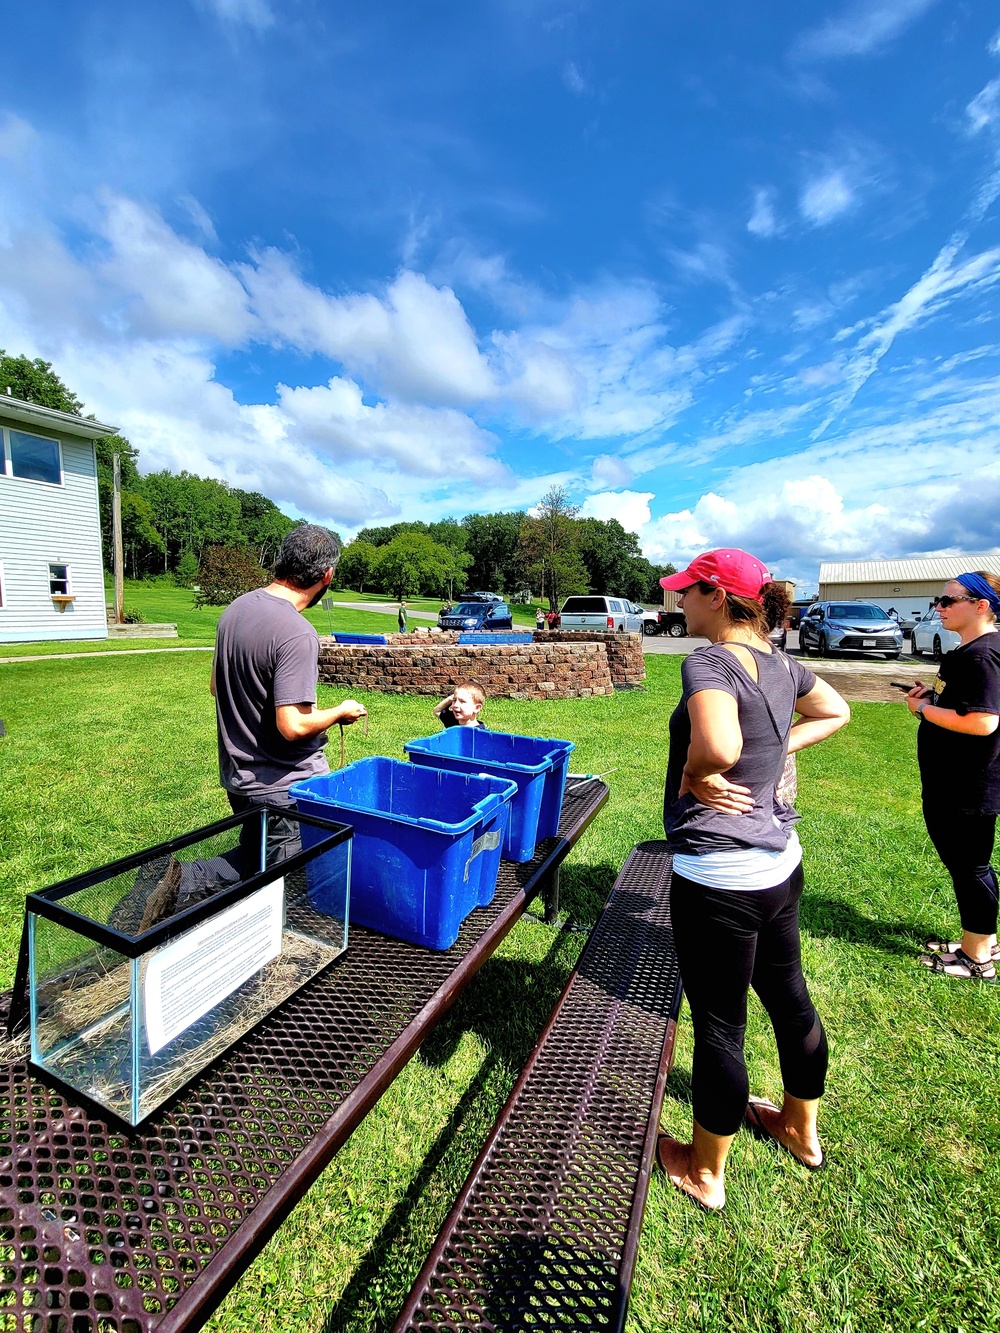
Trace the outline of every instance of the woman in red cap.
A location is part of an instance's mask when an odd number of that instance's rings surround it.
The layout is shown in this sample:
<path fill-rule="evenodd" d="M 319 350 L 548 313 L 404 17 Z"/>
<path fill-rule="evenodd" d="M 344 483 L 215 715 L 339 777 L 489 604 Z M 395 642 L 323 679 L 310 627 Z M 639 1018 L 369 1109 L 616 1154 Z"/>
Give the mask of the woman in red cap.
<path fill-rule="evenodd" d="M 725 1203 L 724 1168 L 730 1145 L 741 1124 L 778 1143 L 810 1170 L 824 1164 L 816 1126 L 827 1066 L 827 1039 L 803 978 L 797 913 L 803 882 L 795 809 L 778 803 L 775 793 L 788 754 L 825 739 L 849 721 L 849 708 L 839 694 L 798 662 L 772 649 L 767 632 L 786 612 L 789 598 L 760 561 L 740 550 L 724 549 L 701 554 L 682 572 L 661 580 L 663 587 L 678 591 L 690 634 L 708 637 L 711 645 L 687 656 L 682 667 L 682 697 L 670 720 L 670 745 L 663 820 L 674 858 L 670 903 L 676 950 L 694 1028 L 692 1142 L 684 1143 L 661 1133 L 656 1157 L 674 1185 L 708 1210 L 718 1211 Z M 778 1046 L 784 1093 L 781 1105 L 751 1097 L 743 1050 L 748 990 L 753 987 L 770 1017 Z"/>

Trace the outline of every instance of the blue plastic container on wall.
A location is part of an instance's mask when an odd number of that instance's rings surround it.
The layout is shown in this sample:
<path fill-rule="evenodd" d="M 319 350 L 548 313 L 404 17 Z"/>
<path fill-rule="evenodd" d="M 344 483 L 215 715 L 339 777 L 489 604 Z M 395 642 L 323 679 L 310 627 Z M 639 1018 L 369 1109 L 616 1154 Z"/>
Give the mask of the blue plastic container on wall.
<path fill-rule="evenodd" d="M 454 726 L 433 736 L 408 742 L 403 746 L 414 764 L 465 773 L 485 773 L 511 779 L 517 784 L 503 854 L 507 859 L 523 863 L 532 859 L 537 842 L 556 835 L 560 819 L 570 752 L 576 747 L 569 741 L 537 738 L 492 731 L 484 728 Z"/>
<path fill-rule="evenodd" d="M 492 902 L 516 784 L 508 778 L 431 769 L 384 757 L 367 757 L 335 772 L 293 784 L 290 793 L 300 811 L 333 819 L 333 810 L 354 829 L 350 921 L 439 951 L 449 948 L 456 940 L 462 921 L 473 909 Z M 303 842 L 312 834 L 303 825 Z"/>

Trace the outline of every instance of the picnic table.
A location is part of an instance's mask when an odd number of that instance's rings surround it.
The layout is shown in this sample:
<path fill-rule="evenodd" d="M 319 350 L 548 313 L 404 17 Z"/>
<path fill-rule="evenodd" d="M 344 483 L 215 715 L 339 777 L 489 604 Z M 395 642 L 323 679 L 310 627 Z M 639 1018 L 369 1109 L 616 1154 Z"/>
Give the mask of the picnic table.
<path fill-rule="evenodd" d="M 265 1020 L 135 1131 L 114 1123 L 31 1071 L 22 1042 L 0 1056 L 0 1241 L 9 1256 L 0 1267 L 0 1312 L 28 1333 L 175 1333 L 200 1326 L 284 1220 L 535 897 L 546 894 L 549 917 L 553 916 L 560 864 L 609 797 L 607 785 L 595 780 L 568 788 L 558 835 L 540 844 L 531 863 L 502 862 L 495 899 L 469 916 L 451 950 L 435 952 L 353 926 L 347 952 Z M 0 997 L 0 1020 L 9 1008 L 10 996 Z"/>

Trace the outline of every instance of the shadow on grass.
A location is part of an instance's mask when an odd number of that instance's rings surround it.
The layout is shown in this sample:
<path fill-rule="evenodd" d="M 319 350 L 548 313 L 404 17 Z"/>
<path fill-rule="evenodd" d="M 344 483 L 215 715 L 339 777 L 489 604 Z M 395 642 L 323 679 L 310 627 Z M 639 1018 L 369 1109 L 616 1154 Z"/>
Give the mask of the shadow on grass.
<path fill-rule="evenodd" d="M 521 1071 L 572 969 L 563 954 L 574 926 L 594 924 L 613 885 L 616 872 L 610 867 L 564 866 L 560 882 L 562 921 L 544 958 L 536 962 L 508 958 L 490 959 L 420 1049 L 416 1057 L 431 1067 L 441 1067 L 450 1059 L 463 1035 L 473 1031 L 487 1047 L 488 1055 L 432 1145 L 418 1171 L 367 1250 L 336 1306 L 328 1312 L 321 1333 L 339 1333 L 362 1326 L 378 1331 L 390 1327 L 428 1250 L 425 1236 L 408 1234 L 426 1193 L 467 1126 L 471 1135 L 488 1086 L 502 1076 L 508 1084 Z M 493 1120 L 492 1108 L 487 1106 L 488 1120 Z"/>
<path fill-rule="evenodd" d="M 817 938 L 833 938 L 874 948 L 886 953 L 912 957 L 915 950 L 919 952 L 931 931 L 916 924 L 899 921 L 884 921 L 865 916 L 851 904 L 835 898 L 821 896 L 807 892 L 801 898 L 800 921 L 803 932 Z"/>

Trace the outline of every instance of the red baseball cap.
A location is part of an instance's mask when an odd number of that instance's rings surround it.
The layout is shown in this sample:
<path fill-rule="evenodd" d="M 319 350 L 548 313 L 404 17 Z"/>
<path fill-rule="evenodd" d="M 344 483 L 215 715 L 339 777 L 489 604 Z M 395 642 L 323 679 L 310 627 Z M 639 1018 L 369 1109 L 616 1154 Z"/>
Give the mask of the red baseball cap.
<path fill-rule="evenodd" d="M 762 588 L 771 578 L 769 571 L 761 562 L 747 552 L 733 548 L 723 548 L 704 553 L 696 557 L 685 570 L 660 579 L 660 584 L 665 590 L 680 591 L 698 582 L 704 582 L 714 584 L 735 595 L 754 598 L 758 598 Z"/>

